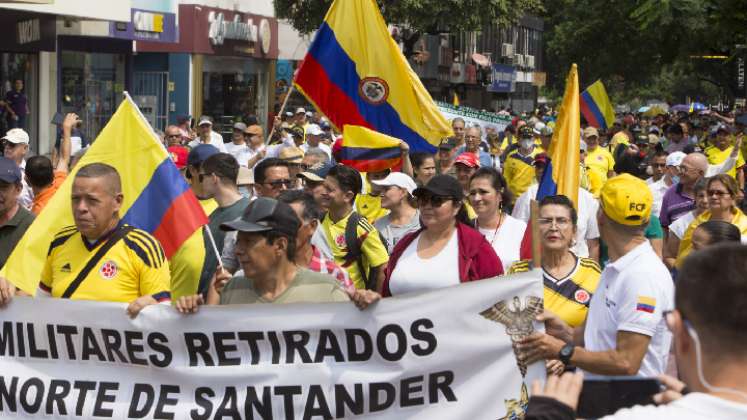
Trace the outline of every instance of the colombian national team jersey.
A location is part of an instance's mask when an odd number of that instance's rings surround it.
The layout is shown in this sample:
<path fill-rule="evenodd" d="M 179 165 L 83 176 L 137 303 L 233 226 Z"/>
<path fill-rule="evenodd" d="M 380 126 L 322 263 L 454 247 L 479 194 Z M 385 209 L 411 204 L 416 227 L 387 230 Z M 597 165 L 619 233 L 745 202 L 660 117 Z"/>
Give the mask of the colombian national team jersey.
<path fill-rule="evenodd" d="M 70 298 L 75 299 L 120 302 L 129 303 L 142 296 L 152 295 L 158 301 L 170 301 L 169 266 L 160 243 L 152 236 L 144 231 L 134 228 L 108 250 L 88 274 Z M 59 232 L 51 243 L 41 277 L 40 290 L 54 297 L 61 297 L 87 263 L 107 240 L 109 235 L 90 245 L 82 236 L 75 226 L 68 226 Z"/>
<path fill-rule="evenodd" d="M 606 183 L 609 171 L 613 171 L 614 169 L 615 161 L 611 153 L 602 147 L 597 147 L 592 151 L 588 151 L 584 162 L 589 170 L 593 171 L 601 181 L 602 184 Z"/>
<path fill-rule="evenodd" d="M 348 251 L 345 236 L 345 229 L 351 213 L 347 216 L 335 223 L 330 218 L 328 213 L 322 221 L 322 227 L 327 241 L 332 251 L 335 262 L 347 270 L 350 278 L 357 289 L 361 289 L 365 288 L 363 277 L 360 272 L 358 264 L 354 261 L 346 265 L 345 258 Z M 362 242 L 361 251 L 364 270 L 369 271 L 371 267 L 376 267 L 387 263 L 389 258 L 386 247 L 381 241 L 378 232 L 365 218 L 361 217 L 357 227 L 358 238 Z"/>
<path fill-rule="evenodd" d="M 509 189 L 514 196 L 514 200 L 527 190 L 535 181 L 535 172 L 533 164 L 534 158 L 540 151 L 536 146 L 529 155 L 525 156 L 521 154 L 517 150 L 509 154 L 504 164 L 504 175 Z"/>
<path fill-rule="evenodd" d="M 598 264 L 593 259 L 576 257 L 576 266 L 569 275 L 562 279 L 556 279 L 543 270 L 544 296 L 544 305 L 547 310 L 555 314 L 565 322 L 572 327 L 579 326 L 585 321 L 591 298 L 597 287 L 600 278 L 601 270 Z M 529 271 L 529 260 L 522 260 L 514 263 L 509 269 L 509 274 Z"/>
<path fill-rule="evenodd" d="M 705 149 L 704 153 L 707 157 L 709 165 L 717 165 L 722 163 L 731 155 L 734 146 L 729 146 L 723 151 L 714 146 L 710 146 Z M 735 164 L 726 174 L 736 179 L 736 170 L 744 166 L 745 162 L 741 150 L 737 154 L 737 160 Z"/>

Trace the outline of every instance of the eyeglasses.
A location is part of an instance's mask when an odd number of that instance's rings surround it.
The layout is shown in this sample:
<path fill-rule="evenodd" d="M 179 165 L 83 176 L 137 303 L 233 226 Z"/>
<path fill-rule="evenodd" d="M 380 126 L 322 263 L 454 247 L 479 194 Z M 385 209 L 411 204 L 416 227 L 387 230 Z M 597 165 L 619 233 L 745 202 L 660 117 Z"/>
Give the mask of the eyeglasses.
<path fill-rule="evenodd" d="M 730 193 L 725 191 L 713 190 L 708 190 L 707 189 L 706 194 L 708 197 L 715 196 L 719 197 L 723 196 L 727 196 L 731 194 Z"/>
<path fill-rule="evenodd" d="M 282 187 L 289 188 L 292 186 L 292 180 L 288 179 L 279 179 L 277 180 L 263 183 L 264 185 L 268 185 L 272 188 L 274 189 L 278 189 Z"/>
<path fill-rule="evenodd" d="M 198 176 L 198 180 L 201 184 L 204 181 L 205 177 L 212 175 L 214 174 L 212 173 L 199 173 Z"/>
<path fill-rule="evenodd" d="M 457 201 L 452 197 L 450 197 L 433 195 L 431 196 L 420 196 L 417 198 L 417 202 L 420 207 L 423 207 L 429 205 L 434 208 L 438 208 L 442 206 L 446 201 Z"/>
<path fill-rule="evenodd" d="M 571 223 L 571 219 L 563 217 L 558 218 L 537 218 L 538 225 L 542 227 L 552 227 L 553 223 L 557 228 L 562 229 L 567 228 Z"/>

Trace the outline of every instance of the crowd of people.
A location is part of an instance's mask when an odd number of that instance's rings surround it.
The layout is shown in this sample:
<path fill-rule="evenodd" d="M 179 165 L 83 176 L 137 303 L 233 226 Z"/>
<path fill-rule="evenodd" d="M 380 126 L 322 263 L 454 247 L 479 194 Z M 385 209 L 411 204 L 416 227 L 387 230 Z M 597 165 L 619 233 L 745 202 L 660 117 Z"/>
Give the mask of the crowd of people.
<path fill-rule="evenodd" d="M 125 302 L 132 317 L 148 305 L 170 301 L 181 313 L 196 313 L 202 305 L 349 301 L 362 309 L 391 296 L 434 289 L 530 270 L 533 266 L 521 243 L 531 222 L 529 208 L 548 162 L 555 116 L 550 110 L 514 116 L 505 131 L 485 133 L 457 118 L 451 122 L 455 136 L 441 140 L 436 153 L 411 152 L 406 142 L 400 142 L 401 164 L 383 171 L 364 173 L 340 163 L 340 136 L 326 119 L 301 108 L 280 116 L 266 129 L 254 121 L 235 123 L 230 143 L 214 131 L 211 117 L 200 117 L 193 131 L 187 117 L 164 131 L 162 142 L 209 217 L 208 226 L 196 232 L 169 261 L 154 236 L 122 223 L 119 213 L 123 200 L 120 175 L 109 165 L 94 162 L 76 170 L 71 197 L 75 224 L 54 235 L 38 288 L 43 296 Z M 622 115 L 606 132 L 582 123 L 580 180 L 577 201 L 561 195 L 543 197 L 536 220 L 543 277 L 546 333 L 534 333 L 519 343 L 519 356 L 527 363 L 544 360 L 551 378 L 544 388 L 536 386 L 529 413 L 537 418 L 563 418 L 577 401 L 581 374 L 561 373 L 576 368 L 592 378 L 661 377 L 672 387 L 666 398 L 682 397 L 672 412 L 706 401 L 720 413 L 747 415 L 746 384 L 728 369 L 744 369 L 745 300 L 747 292 L 745 248 L 738 245 L 747 236 L 747 217 L 744 213 L 744 146 L 742 140 L 747 118 L 708 112 L 696 114 Z M 52 159 L 41 155 L 27 158 L 29 137 L 23 129 L 11 129 L 3 139 L 3 156 L 0 160 L 0 267 L 86 149 L 72 151 L 71 137 L 79 117 L 69 113 L 62 124 L 61 139 Z M 10 279 L 0 279 L 0 306 L 21 294 Z M 693 391 L 711 396 L 682 396 L 683 382 Z M 655 414 L 645 411 L 624 418 L 651 418 Z"/>

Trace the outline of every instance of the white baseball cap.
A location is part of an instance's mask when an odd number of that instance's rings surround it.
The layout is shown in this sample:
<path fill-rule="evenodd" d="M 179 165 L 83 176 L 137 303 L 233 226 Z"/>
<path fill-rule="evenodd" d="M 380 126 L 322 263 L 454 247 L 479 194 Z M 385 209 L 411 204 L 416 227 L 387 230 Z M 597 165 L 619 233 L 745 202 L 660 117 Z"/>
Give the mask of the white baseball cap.
<path fill-rule="evenodd" d="M 298 109 L 297 107 L 295 114 L 304 113 L 305 115 L 306 111 L 304 108 L 300 107 Z"/>
<path fill-rule="evenodd" d="M 407 190 L 410 195 L 412 195 L 417 186 L 411 177 L 401 172 L 391 172 L 388 176 L 381 180 L 376 180 L 370 181 L 374 184 L 381 186 L 396 186 Z"/>
<path fill-rule="evenodd" d="M 683 160 L 687 155 L 683 152 L 679 151 L 677 151 L 668 155 L 666 159 L 666 166 L 668 166 L 679 167 L 681 164 Z"/>
<path fill-rule="evenodd" d="M 6 134 L 2 139 L 10 142 L 16 144 L 29 144 L 30 140 L 27 132 L 20 128 L 15 128 L 8 130 Z"/>
<path fill-rule="evenodd" d="M 213 124 L 211 120 L 207 117 L 203 116 L 199 121 L 197 126 L 208 125 L 212 126 Z"/>
<path fill-rule="evenodd" d="M 306 129 L 306 134 L 308 135 L 319 136 L 323 134 L 323 132 L 319 126 L 320 125 L 314 124 L 309 124 Z"/>

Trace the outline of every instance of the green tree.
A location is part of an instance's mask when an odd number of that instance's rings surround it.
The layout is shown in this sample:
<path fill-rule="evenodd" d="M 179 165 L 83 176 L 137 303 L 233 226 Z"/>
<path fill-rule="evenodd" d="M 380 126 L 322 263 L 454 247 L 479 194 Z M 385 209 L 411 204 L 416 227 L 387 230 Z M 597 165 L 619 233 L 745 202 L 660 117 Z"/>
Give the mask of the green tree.
<path fill-rule="evenodd" d="M 537 12 L 541 10 L 541 0 L 376 0 L 387 23 L 402 25 L 416 32 L 463 31 L 477 30 L 486 25 L 495 23 L 506 24 L 513 22 L 527 12 Z M 321 24 L 333 0 L 274 0 L 276 16 L 281 19 L 287 19 L 295 29 L 304 34 L 314 32 Z"/>

